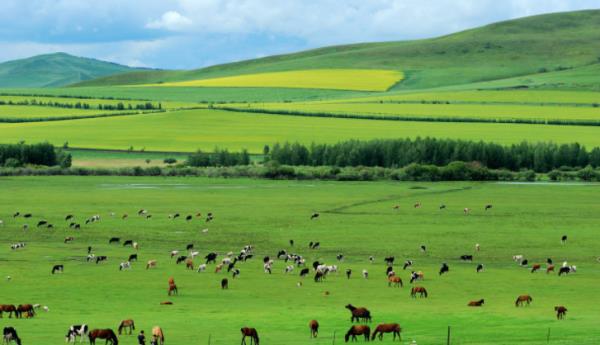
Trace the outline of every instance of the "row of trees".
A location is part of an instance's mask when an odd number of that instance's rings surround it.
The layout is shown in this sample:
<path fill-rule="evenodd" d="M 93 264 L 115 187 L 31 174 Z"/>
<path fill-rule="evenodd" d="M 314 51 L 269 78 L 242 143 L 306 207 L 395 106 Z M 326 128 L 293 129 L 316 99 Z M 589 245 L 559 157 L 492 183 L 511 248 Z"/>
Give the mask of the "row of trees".
<path fill-rule="evenodd" d="M 79 101 L 74 103 L 64 103 L 53 101 L 49 101 L 45 102 L 41 100 L 34 99 L 30 100 L 15 101 L 11 100 L 0 100 L 0 105 L 24 105 L 53 107 L 73 109 L 87 109 L 110 110 L 158 110 L 162 109 L 162 103 L 155 104 L 151 102 L 139 103 L 135 104 L 119 102 L 115 104 L 91 104 Z"/>
<path fill-rule="evenodd" d="M 198 150 L 196 153 L 190 155 L 187 160 L 186 164 L 193 167 L 226 166 L 249 165 L 251 162 L 250 155 L 246 149 L 241 152 L 230 152 L 224 148 L 223 150 L 216 148 L 214 152 L 210 153 Z"/>
<path fill-rule="evenodd" d="M 6 144 L 0 145 L 0 166 L 4 166 L 13 168 L 28 165 L 55 166 L 60 166 L 64 168 L 71 166 L 71 155 L 61 150 L 56 150 L 52 144 L 47 143 L 31 144 L 20 143 L 18 144 Z"/>
<path fill-rule="evenodd" d="M 544 173 L 563 167 L 583 167 L 587 166 L 600 167 L 600 148 L 595 148 L 590 151 L 580 144 L 530 143 L 524 142 L 507 146 L 492 143 L 445 139 L 425 138 L 399 139 L 362 141 L 353 140 L 332 144 L 318 144 L 306 145 L 298 143 L 277 143 L 271 148 L 265 150 L 270 160 L 289 165 L 326 166 L 360 166 L 403 167 L 413 163 L 445 166 L 454 161 L 477 162 L 491 169 L 506 169 L 514 171 L 528 169 Z"/>

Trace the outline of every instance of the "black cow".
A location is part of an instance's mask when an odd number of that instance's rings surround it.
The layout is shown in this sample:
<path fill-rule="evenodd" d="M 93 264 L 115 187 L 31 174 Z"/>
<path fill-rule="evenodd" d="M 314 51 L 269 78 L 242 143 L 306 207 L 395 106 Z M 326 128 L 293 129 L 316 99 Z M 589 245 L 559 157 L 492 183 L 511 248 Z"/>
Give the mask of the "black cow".
<path fill-rule="evenodd" d="M 3 342 L 6 342 L 8 345 L 11 341 L 15 341 L 17 345 L 21 345 L 21 339 L 19 338 L 15 328 L 8 326 L 10 327 L 4 327 L 3 332 Z"/>
<path fill-rule="evenodd" d="M 133 246 L 133 240 L 126 240 L 125 242 L 124 240 L 123 246 Z"/>
<path fill-rule="evenodd" d="M 44 226 L 42 225 L 46 225 L 49 223 L 45 220 L 41 220 L 37 223 L 37 227 Z"/>
<path fill-rule="evenodd" d="M 57 265 L 54 265 L 52 269 L 52 272 L 50 273 L 55 274 L 57 272 L 64 272 L 64 266 L 61 264 Z"/>
<path fill-rule="evenodd" d="M 65 217 L 65 221 L 67 221 L 73 218 L 74 216 L 71 214 L 70 214 Z"/>
<path fill-rule="evenodd" d="M 136 254 L 131 254 L 128 259 L 129 263 L 130 262 L 135 260 L 136 262 L 138 259 L 138 255 Z"/>
<path fill-rule="evenodd" d="M 406 260 L 403 266 L 403 270 L 407 270 L 405 269 L 413 265 L 413 261 L 411 260 Z"/>
<path fill-rule="evenodd" d="M 476 268 L 476 272 L 478 273 L 482 272 L 484 267 L 483 264 L 478 264 Z"/>
<path fill-rule="evenodd" d="M 120 238 L 116 237 L 113 237 L 109 239 L 109 244 L 118 243 L 120 242 Z"/>
<path fill-rule="evenodd" d="M 315 212 L 315 213 L 312 214 L 310 218 L 311 220 L 316 219 L 320 216 L 320 214 Z"/>
<path fill-rule="evenodd" d="M 347 279 L 350 279 L 352 272 L 352 270 L 350 269 L 346 269 L 345 273 L 346 272 Z"/>
<path fill-rule="evenodd" d="M 449 272 L 449 266 L 445 263 L 443 263 L 440 269 L 439 274 L 440 275 L 444 274 L 445 273 Z"/>
<path fill-rule="evenodd" d="M 107 256 L 97 256 L 96 259 L 96 264 L 97 264 L 102 261 L 107 261 Z"/>
<path fill-rule="evenodd" d="M 176 260 L 176 264 L 180 264 L 180 263 L 185 261 L 187 258 L 187 256 L 183 255 L 181 256 L 179 256 Z"/>
<path fill-rule="evenodd" d="M 212 263 L 216 263 L 217 253 L 212 252 L 205 256 L 206 262 L 206 264 Z"/>
<path fill-rule="evenodd" d="M 384 260 L 388 266 L 392 266 L 395 260 L 395 257 L 393 256 L 388 256 L 390 257 L 385 257 Z"/>
<path fill-rule="evenodd" d="M 461 255 L 460 259 L 463 261 L 472 261 L 473 259 L 473 255 Z"/>
<path fill-rule="evenodd" d="M 488 209 L 492 209 L 493 205 L 491 204 L 487 204 L 485 207 L 485 211 L 490 210 Z"/>
<path fill-rule="evenodd" d="M 186 250 L 192 250 L 194 247 L 194 245 L 195 244 L 191 243 L 186 246 Z"/>
<path fill-rule="evenodd" d="M 303 277 L 305 276 L 310 272 L 308 268 L 303 268 L 300 272 L 300 276 Z"/>

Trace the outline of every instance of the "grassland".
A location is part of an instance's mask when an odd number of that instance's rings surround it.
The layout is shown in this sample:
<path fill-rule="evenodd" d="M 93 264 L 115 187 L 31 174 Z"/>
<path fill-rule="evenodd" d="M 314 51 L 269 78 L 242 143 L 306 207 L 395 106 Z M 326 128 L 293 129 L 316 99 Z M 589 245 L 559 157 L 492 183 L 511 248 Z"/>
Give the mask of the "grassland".
<path fill-rule="evenodd" d="M 350 324 L 348 311 L 342 307 L 348 303 L 369 307 L 376 322 L 399 322 L 403 328 L 403 343 L 436 344 L 445 342 L 447 325 L 452 326 L 452 344 L 545 344 L 549 328 L 551 344 L 596 344 L 600 338 L 596 320 L 600 307 L 593 301 L 600 272 L 596 231 L 598 222 L 597 185 L 560 185 L 433 183 L 351 183 L 198 179 L 180 178 L 54 177 L 46 178 L 0 178 L 0 214 L 5 223 L 0 234 L 0 273 L 13 279 L 2 281 L 2 303 L 40 303 L 49 307 L 49 313 L 41 312 L 33 319 L 2 319 L 2 325 L 15 325 L 26 344 L 64 344 L 64 334 L 70 324 L 86 322 L 92 327 L 116 327 L 121 319 L 134 318 L 138 330 L 160 324 L 169 344 L 203 344 L 211 337 L 211 344 L 231 344 L 239 341 L 239 328 L 246 325 L 257 327 L 264 344 L 331 344 L 334 331 L 337 345 Z M 218 284 L 227 273 L 214 274 L 212 264 L 206 273 L 191 271 L 169 259 L 168 252 L 192 242 L 203 256 L 209 251 L 236 252 L 247 244 L 255 245 L 255 258 L 239 265 L 240 278 L 230 279 L 230 289 L 222 292 Z M 298 270 L 285 276 L 283 261 L 276 260 L 272 276 L 262 272 L 262 256 L 274 256 L 280 248 L 303 254 L 309 263 L 316 260 L 339 265 L 340 273 L 317 285 L 308 276 L 298 288 Z M 425 281 L 419 283 L 430 291 L 429 299 L 410 299 L 408 288 L 389 288 L 385 279 L 383 256 L 395 255 L 400 264 L 406 259 L 414 259 L 414 269 L 425 271 Z M 523 254 L 533 263 L 545 261 L 547 257 L 577 265 L 578 273 L 563 277 L 541 273 L 533 274 L 510 260 L 514 254 Z M 134 250 L 107 243 L 112 235 L 140 242 L 139 261 L 131 271 L 118 271 L 118 265 Z M 94 214 L 101 214 L 102 222 L 85 226 L 78 232 L 68 229 L 64 221 L 65 214 L 74 214 L 79 222 Z M 214 212 L 215 222 L 169 220 L 166 215 L 177 212 L 184 214 Z M 22 225 L 44 218 L 56 225 L 54 230 L 40 229 L 21 230 Z M 108 262 L 97 265 L 84 262 L 88 244 L 97 255 L 108 255 Z M 307 321 L 314 318 L 322 324 L 319 339 L 309 341 Z M 166 297 L 166 281 L 172 275 L 180 288 L 180 297 Z M 530 307 L 514 308 L 515 297 L 526 292 L 535 299 Z M 566 321 L 556 321 L 552 307 L 563 303 L 569 310 Z M 466 308 L 467 301 L 482 298 L 487 302 L 482 309 Z M 153 217 L 150 221 L 133 215 L 140 208 L 147 208 Z M 449 262 L 450 273 L 441 277 L 436 273 L 441 262 Z M 51 266 L 60 263 L 65 264 L 65 274 L 50 275 Z M 11 217 L 16 210 L 33 213 L 33 220 Z M 158 259 L 158 268 L 146 271 L 143 264 L 150 259 Z M 312 252 L 305 247 L 309 241 L 321 241 L 321 249 Z M 14 251 L 8 247 L 16 241 L 26 241 L 26 249 Z M 460 263 L 459 255 L 475 254 L 474 263 Z M 135 345 L 133 336 L 120 336 L 120 345 Z M 309 221 L 309 215 L 316 210 L 322 213 L 319 220 Z M 485 272 L 475 274 L 475 263 L 485 264 Z M 395 267 L 407 285 L 408 271 Z M 559 241 L 562 234 L 569 234 L 569 242 L 563 246 Z M 347 267 L 355 272 L 349 281 L 343 273 Z M 63 244 L 64 236 L 75 236 L 73 244 Z M 370 270 L 368 281 L 359 276 L 362 269 Z M 494 203 L 492 211 L 482 211 L 485 203 Z M 462 208 L 473 207 L 471 215 L 463 216 Z M 173 300 L 174 306 L 159 306 L 163 300 Z M 335 262 L 337 253 L 345 254 L 344 262 Z M 412 208 L 415 201 L 422 201 L 423 209 Z M 427 255 L 418 251 L 421 244 L 427 245 Z M 481 252 L 474 253 L 474 243 L 481 243 Z M 120 220 L 121 213 L 130 213 L 129 220 Z M 295 239 L 296 248 L 289 248 L 288 239 Z M 440 202 L 447 205 L 445 212 L 438 209 Z M 373 265 L 368 260 L 369 254 L 376 256 Z M 396 212 L 392 208 L 396 203 L 402 207 Z"/>
<path fill-rule="evenodd" d="M 403 79 L 403 74 L 397 71 L 389 70 L 330 69 L 317 69 L 315 70 L 302 70 L 242 75 L 227 77 L 164 83 L 160 86 L 173 87 L 260 87 L 283 88 L 324 89 L 362 91 L 385 91 Z M 155 84 L 149 86 L 159 86 Z"/>
<path fill-rule="evenodd" d="M 94 109 L 80 109 L 58 108 L 52 107 L 30 106 L 24 106 L 20 105 L 16 106 L 6 105 L 0 105 L 0 118 L 5 119 L 15 119 L 13 120 L 21 119 L 44 118 L 67 117 L 79 117 L 94 116 L 94 115 L 111 113 L 111 111 Z"/>
<path fill-rule="evenodd" d="M 313 142 L 332 143 L 348 139 L 363 139 L 425 136 L 490 141 L 505 144 L 519 143 L 524 140 L 535 141 L 551 141 L 562 143 L 578 142 L 589 147 L 600 146 L 599 127 L 586 126 L 567 126 L 498 124 L 383 121 L 268 115 L 236 113 L 217 110 L 200 109 L 194 110 L 142 115 L 65 121 L 9 124 L 0 124 L 0 140 L 9 144 L 20 141 L 33 142 L 47 141 L 60 145 L 67 140 L 72 147 L 85 148 L 126 150 L 132 145 L 135 150 L 158 151 L 191 152 L 199 149 L 211 151 L 217 146 L 237 151 L 245 148 L 254 153 L 261 153 L 265 144 L 287 141 L 309 143 Z"/>

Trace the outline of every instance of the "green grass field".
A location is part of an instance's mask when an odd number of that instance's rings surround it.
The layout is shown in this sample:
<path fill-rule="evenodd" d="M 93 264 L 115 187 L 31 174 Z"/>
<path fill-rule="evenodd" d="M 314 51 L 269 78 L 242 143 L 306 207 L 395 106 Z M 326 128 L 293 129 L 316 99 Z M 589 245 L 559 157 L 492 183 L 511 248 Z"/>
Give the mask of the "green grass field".
<path fill-rule="evenodd" d="M 13 119 L 49 118 L 60 117 L 67 117 L 72 116 L 81 117 L 92 116 L 102 114 L 116 113 L 117 111 L 102 110 L 94 109 L 75 109 L 51 107 L 14 105 L 0 105 L 0 118 Z"/>
<path fill-rule="evenodd" d="M 594 303 L 600 271 L 597 231 L 599 209 L 595 201 L 599 186 L 591 184 L 378 183 L 353 183 L 240 180 L 232 179 L 87 177 L 0 178 L 0 214 L 4 224 L 0 233 L 0 273 L 2 277 L 2 303 L 39 303 L 50 308 L 31 319 L 2 319 L 2 324 L 15 326 L 26 344 L 62 344 L 68 325 L 83 322 L 95 327 L 116 329 L 121 319 L 134 318 L 138 330 L 160 325 L 164 330 L 168 344 L 207 344 L 231 344 L 239 341 L 239 327 L 256 326 L 264 344 L 332 344 L 334 331 L 337 345 L 350 325 L 349 312 L 342 307 L 348 303 L 370 308 L 375 322 L 399 322 L 403 327 L 403 345 L 415 339 L 418 344 L 445 344 L 447 327 L 452 326 L 452 344 L 545 344 L 549 328 L 551 344 L 596 344 L 600 339 L 597 323 L 600 307 Z M 170 250 L 184 250 L 187 243 L 194 243 L 202 256 L 211 251 L 237 253 L 245 244 L 255 245 L 255 259 L 237 265 L 242 274 L 231 281 L 229 291 L 221 291 L 219 283 L 226 273 L 214 274 L 214 264 L 204 273 L 189 271 L 169 258 Z M 314 259 L 339 266 L 340 273 L 330 275 L 324 283 L 314 283 L 311 276 L 301 280 L 298 268 L 291 274 L 283 274 L 285 263 L 276 259 L 272 276 L 262 272 L 262 256 L 274 256 L 281 248 L 303 255 L 310 264 Z M 543 263 L 549 256 L 559 264 L 564 260 L 578 267 L 577 273 L 562 277 L 555 274 L 531 273 L 511 260 L 513 255 L 522 254 L 533 263 Z M 413 269 L 425 271 L 425 281 L 418 283 L 429 290 L 429 299 L 410 299 L 407 272 L 400 267 L 405 259 L 415 260 Z M 135 250 L 107 243 L 112 236 L 139 241 L 139 260 L 130 271 L 118 271 L 118 264 Z M 387 287 L 383 257 L 394 254 L 398 262 L 394 268 L 406 283 L 404 288 Z M 207 224 L 202 221 L 169 220 L 167 215 L 177 212 L 184 214 L 213 212 L 216 220 Z M 99 213 L 103 220 L 76 231 L 67 229 L 65 214 L 74 214 L 78 222 Z M 95 264 L 84 262 L 88 244 L 97 255 L 108 255 L 108 263 Z M 318 340 L 309 340 L 307 322 L 316 318 L 322 326 Z M 514 301 L 519 294 L 531 294 L 534 302 L 529 307 L 515 308 Z M 166 293 L 167 279 L 174 276 L 181 295 L 169 298 Z M 564 305 L 570 310 L 565 321 L 556 321 L 553 306 Z M 43 218 L 56 225 L 54 230 L 36 229 L 34 223 Z M 486 302 L 482 309 L 466 308 L 467 301 L 484 298 Z M 441 277 L 436 273 L 442 261 L 450 264 L 450 273 Z M 53 264 L 65 264 L 65 274 L 50 275 Z M 145 208 L 154 216 L 148 220 L 134 215 L 139 208 Z M 158 259 L 158 268 L 148 271 L 143 268 L 148 259 Z M 14 211 L 32 212 L 32 219 L 12 218 Z M 474 263 L 460 263 L 459 255 L 475 254 Z M 136 344 L 133 336 L 120 336 L 120 345 Z M 10 244 L 24 240 L 26 248 L 11 251 Z M 320 241 L 321 249 L 307 250 L 308 241 Z M 476 274 L 475 263 L 483 263 L 486 271 Z M 568 233 L 569 243 L 561 246 L 559 237 Z M 355 272 L 349 281 L 343 273 L 347 267 Z M 309 215 L 317 210 L 322 216 L 310 222 Z M 367 281 L 360 276 L 363 268 L 371 273 Z M 66 236 L 76 237 L 72 244 L 62 243 Z M 462 214 L 464 206 L 474 209 L 469 216 Z M 336 262 L 337 253 L 345 254 L 344 262 Z M 423 203 L 421 210 L 411 207 L 417 200 Z M 493 203 L 493 209 L 484 213 L 483 205 Z M 422 254 L 419 245 L 426 244 L 429 252 Z M 165 300 L 174 301 L 172 306 L 158 305 Z M 31 226 L 27 232 L 20 229 L 25 222 Z M 289 248 L 288 240 L 295 239 L 296 247 Z M 437 208 L 442 202 L 448 206 L 443 212 Z M 481 244 L 481 252 L 474 252 L 475 243 Z M 124 212 L 131 216 L 126 220 L 119 219 Z M 369 255 L 375 255 L 375 263 L 368 262 Z"/>

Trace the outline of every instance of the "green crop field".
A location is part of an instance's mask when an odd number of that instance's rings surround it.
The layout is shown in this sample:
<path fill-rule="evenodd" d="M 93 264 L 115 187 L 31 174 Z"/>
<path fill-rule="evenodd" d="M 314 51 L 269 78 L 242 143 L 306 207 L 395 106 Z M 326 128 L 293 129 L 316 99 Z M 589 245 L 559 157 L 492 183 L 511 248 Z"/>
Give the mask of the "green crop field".
<path fill-rule="evenodd" d="M 92 109 L 75 109 L 38 106 L 26 106 L 20 105 L 16 106 L 12 105 L 0 105 L 0 118 L 11 119 L 21 119 L 42 118 L 65 117 L 72 116 L 83 117 L 110 113 L 115 111 Z"/>
<path fill-rule="evenodd" d="M 599 185 L 558 184 L 434 183 L 351 183 L 241 180 L 237 179 L 89 177 L 0 178 L 0 215 L 4 222 L 0 234 L 0 273 L 2 277 L 2 303 L 38 303 L 49 308 L 48 313 L 40 309 L 34 319 L 1 319 L 17 328 L 25 344 L 62 344 L 69 324 L 87 323 L 93 328 L 116 328 L 121 319 L 134 318 L 138 330 L 161 325 L 170 344 L 208 344 L 231 344 L 239 341 L 239 328 L 248 325 L 258 329 L 263 344 L 332 344 L 335 331 L 337 345 L 350 325 L 350 314 L 343 306 L 349 303 L 371 309 L 374 323 L 397 322 L 402 326 L 403 343 L 445 344 L 447 327 L 452 326 L 452 344 L 546 344 L 549 331 L 551 344 L 596 344 L 600 339 L 597 323 L 600 308 L 595 301 L 600 269 L 597 232 L 599 208 L 596 202 Z M 233 280 L 229 273 L 215 273 L 213 263 L 201 274 L 168 257 L 171 250 L 185 251 L 186 244 L 193 243 L 201 258 L 211 251 L 218 252 L 220 261 L 229 250 L 237 254 L 244 245 L 254 245 L 254 258 L 236 265 L 241 275 Z M 309 267 L 314 260 L 338 266 L 339 274 L 331 273 L 323 283 L 314 283 L 311 275 L 300 279 L 298 266 L 292 273 L 284 274 L 285 262 L 276 258 L 271 276 L 263 272 L 262 257 L 274 257 L 281 248 L 304 256 Z M 566 259 L 578 272 L 560 277 L 555 273 L 532 273 L 511 260 L 513 255 L 524 255 L 531 263 L 544 263 L 549 256 L 559 265 Z M 417 283 L 430 291 L 427 299 L 410 299 L 409 271 L 400 267 L 407 258 L 415 262 L 411 269 L 424 271 L 425 280 Z M 138 258 L 131 270 L 119 271 L 119 264 L 136 250 L 107 242 L 112 237 L 139 242 Z M 388 287 L 383 259 L 390 254 L 396 257 L 395 269 L 406 285 L 402 288 Z M 102 219 L 77 231 L 68 229 L 64 216 L 72 213 L 78 223 L 97 213 Z M 213 212 L 215 221 L 171 219 L 167 215 L 177 212 L 184 215 Z M 319 339 L 309 341 L 308 320 L 317 319 L 321 325 Z M 88 245 L 96 255 L 108 255 L 108 262 L 98 264 L 85 262 Z M 529 307 L 515 308 L 514 301 L 519 294 L 530 294 L 534 299 Z M 167 297 L 167 278 L 174 277 L 179 289 L 179 296 Z M 565 321 L 556 321 L 553 306 L 565 305 L 569 310 Z M 468 301 L 485 298 L 485 305 L 480 309 L 466 307 Z M 54 224 L 54 229 L 36 228 L 35 223 L 42 218 Z M 442 261 L 448 263 L 451 272 L 440 277 L 437 272 Z M 218 285 L 223 277 L 229 277 L 230 289 L 223 292 Z M 64 274 L 50 274 L 54 264 L 65 264 Z M 119 344 L 137 344 L 133 336 L 122 335 Z M 150 220 L 135 215 L 141 207 L 154 216 Z M 152 258 L 158 261 L 157 269 L 145 270 L 145 263 Z M 460 262 L 459 255 L 474 254 L 473 263 Z M 15 211 L 33 214 L 33 218 L 11 217 Z M 26 242 L 25 249 L 10 250 L 11 243 Z M 320 249 L 308 250 L 309 241 L 320 241 Z M 315 210 L 322 215 L 316 221 L 308 219 Z M 475 273 L 476 263 L 484 264 L 484 272 Z M 353 270 L 351 280 L 344 277 L 347 267 Z M 570 237 L 564 246 L 559 241 L 564 233 Z M 485 212 L 482 207 L 490 202 L 495 207 Z M 363 268 L 369 271 L 369 279 L 361 278 Z M 463 215 L 463 207 L 473 208 L 470 215 Z M 63 241 L 68 235 L 75 238 L 69 245 Z M 417 201 L 424 205 L 418 210 L 411 206 Z M 418 246 L 427 245 L 427 253 L 421 253 Z M 344 261 L 337 262 L 336 254 L 344 254 Z M 163 301 L 173 301 L 173 306 L 159 305 Z M 475 252 L 475 243 L 481 244 L 481 252 Z M 389 334 L 383 343 L 392 344 Z M 23 224 L 30 224 L 29 230 L 22 230 Z M 439 211 L 441 202 L 448 208 Z M 196 267 L 203 260 L 195 258 Z"/>
<path fill-rule="evenodd" d="M 323 69 L 321 70 L 304 70 L 243 75 L 218 78 L 165 83 L 160 86 L 173 87 L 260 87 L 322 89 L 330 89 L 364 91 L 385 91 L 403 79 L 403 74 L 397 71 L 389 70 L 331 69 Z"/>
<path fill-rule="evenodd" d="M 135 150 L 158 151 L 191 152 L 199 149 L 211 151 L 216 147 L 238 151 L 245 148 L 254 153 L 261 153 L 264 145 L 287 141 L 333 143 L 348 139 L 399 138 L 418 136 L 492 141 L 504 144 L 518 143 L 524 140 L 534 141 L 552 141 L 560 143 L 569 143 L 575 141 L 590 147 L 600 146 L 599 126 L 569 126 L 510 124 L 417 122 L 346 119 L 250 114 L 216 110 L 200 109 L 186 111 L 78 120 L 11 124 L 7 123 L 0 124 L 0 142 L 11 143 L 20 141 L 33 142 L 48 141 L 57 145 L 68 141 L 71 147 L 126 150 L 132 145 Z"/>

